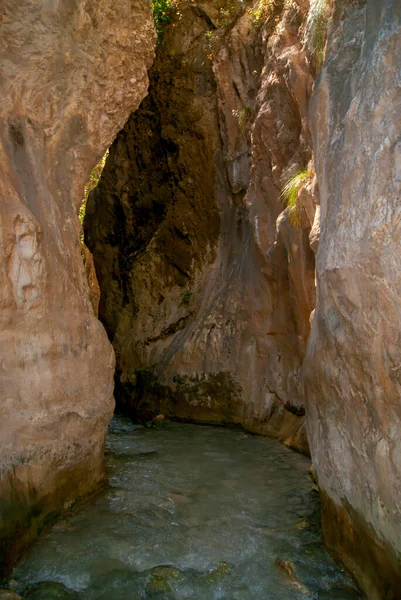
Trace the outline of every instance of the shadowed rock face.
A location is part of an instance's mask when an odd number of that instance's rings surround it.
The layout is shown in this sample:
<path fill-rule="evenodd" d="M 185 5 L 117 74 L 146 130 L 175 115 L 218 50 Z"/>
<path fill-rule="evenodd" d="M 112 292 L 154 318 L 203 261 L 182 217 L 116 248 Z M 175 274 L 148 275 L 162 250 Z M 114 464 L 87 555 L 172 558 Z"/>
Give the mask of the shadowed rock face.
<path fill-rule="evenodd" d="M 306 119 L 307 102 L 313 81 L 300 43 L 306 14 L 295 3 L 276 2 L 262 28 L 240 1 L 222 18 L 218 2 L 183 2 L 165 36 L 150 75 L 150 93 L 116 139 L 99 184 L 89 199 L 85 224 L 86 241 L 94 256 L 101 292 L 99 315 L 117 352 L 116 399 L 136 413 L 161 413 L 195 421 L 240 423 L 252 431 L 276 435 L 306 452 L 308 447 L 302 427 L 304 410 L 301 396 L 300 371 L 309 331 L 309 317 L 314 305 L 314 256 L 308 236 L 314 219 L 316 199 L 312 179 L 304 186 L 300 226 L 291 227 L 286 211 L 275 224 L 284 207 L 278 195 L 290 173 L 306 165 L 311 157 Z"/>
<path fill-rule="evenodd" d="M 2 165 L 0 179 L 0 378 L 0 565 L 5 565 L 61 511 L 94 489 L 103 477 L 103 444 L 108 422 L 113 410 L 113 352 L 102 327 L 92 313 L 80 252 L 80 229 L 77 211 L 89 172 L 146 93 L 148 81 L 146 72 L 153 58 L 154 32 L 150 9 L 147 0 L 96 1 L 6 0 L 0 6 L 0 161 Z"/>
<path fill-rule="evenodd" d="M 401 6 L 399 2 L 369 0 L 364 8 L 337 3 L 324 67 L 313 95 L 310 112 L 321 197 L 322 230 L 317 258 L 317 305 L 304 368 L 308 418 L 308 435 L 320 486 L 326 492 L 323 515 L 327 542 L 340 554 L 348 568 L 356 575 L 370 598 L 399 599 L 401 586 L 401 434 L 400 375 L 401 353 L 399 341 L 401 322 L 401 246 L 400 242 L 401 126 L 400 102 Z"/>

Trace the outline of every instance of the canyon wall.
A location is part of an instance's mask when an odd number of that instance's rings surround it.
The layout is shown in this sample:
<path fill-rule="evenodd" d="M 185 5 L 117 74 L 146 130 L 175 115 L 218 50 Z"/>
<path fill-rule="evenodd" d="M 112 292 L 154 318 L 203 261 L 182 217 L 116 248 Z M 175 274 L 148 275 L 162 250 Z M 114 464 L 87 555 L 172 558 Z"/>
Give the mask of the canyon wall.
<path fill-rule="evenodd" d="M 314 463 L 323 495 L 323 523 L 326 542 L 338 553 L 372 599 L 395 599 L 400 597 L 401 583 L 401 427 L 400 378 L 401 274 L 400 202 L 401 180 L 401 71 L 401 2 L 368 0 L 365 7 L 337 2 L 331 25 L 325 63 L 314 91 L 310 107 L 310 122 L 314 140 L 315 159 L 321 198 L 321 235 L 317 261 L 317 304 L 304 367 L 308 433 Z"/>
<path fill-rule="evenodd" d="M 77 212 L 90 171 L 147 92 L 147 70 L 153 59 L 155 36 L 150 7 L 146 0 L 81 0 L 61 2 L 57 0 L 5 0 L 0 6 L 0 161 L 2 166 L 0 180 L 1 223 L 0 230 L 0 520 L 0 565 L 5 566 L 48 524 L 61 512 L 96 488 L 103 478 L 103 446 L 108 422 L 113 410 L 113 386 L 114 354 L 103 328 L 94 315 L 88 299 L 88 290 L 80 252 L 80 228 Z"/>
<path fill-rule="evenodd" d="M 305 409 L 309 444 L 323 500 L 323 524 L 326 541 L 360 583 L 370 599 L 396 600 L 401 588 L 400 423 L 398 334 L 400 327 L 399 269 L 400 115 L 400 1 L 335 0 L 310 3 L 306 0 L 244 3 L 200 0 L 179 3 L 158 49 L 156 62 L 150 74 L 150 93 L 115 141 L 100 184 L 90 198 L 85 228 L 88 245 L 93 253 L 102 293 L 99 312 L 116 352 L 116 400 L 144 420 L 158 412 L 193 421 L 239 423 L 250 430 L 275 435 L 304 452 L 308 447 L 304 429 Z M 293 175 L 299 176 L 295 205 L 284 210 L 280 192 Z M 324 60 L 325 30 L 329 36 Z M 322 20 L 315 19 L 320 5 Z"/>
<path fill-rule="evenodd" d="M 318 2 L 297 1 L 183 0 L 172 10 L 150 74 L 150 95 L 145 98 L 154 44 L 153 24 L 147 0 L 6 1 L 0 6 L 1 157 L 0 296 L 1 343 L 0 460 L 0 565 L 6 565 L 61 512 L 98 487 L 103 477 L 103 442 L 113 407 L 114 354 L 106 335 L 91 308 L 80 248 L 80 229 L 77 213 L 87 175 L 133 112 L 112 146 L 100 184 L 89 197 L 85 227 L 101 290 L 99 314 L 116 353 L 116 400 L 142 420 L 158 412 L 192 421 L 238 423 L 252 431 L 275 435 L 294 447 L 308 453 L 308 440 L 323 500 L 323 523 L 326 540 L 372 599 L 397 600 L 401 586 L 400 423 L 398 338 L 401 318 L 399 240 L 401 3 L 397 0 L 332 0 L 326 3 L 328 38 L 324 63 L 313 46 L 312 13 Z M 295 203 L 285 208 L 281 194 L 287 182 L 297 180 Z"/>
<path fill-rule="evenodd" d="M 280 191 L 291 174 L 307 168 L 312 156 L 305 111 L 314 80 L 301 43 L 307 12 L 302 4 L 284 2 L 270 3 L 262 18 L 252 11 L 252 2 L 181 1 L 162 39 L 150 75 L 149 94 L 114 142 L 99 184 L 89 198 L 85 223 L 86 244 L 92 250 L 102 293 L 98 312 L 116 352 L 116 399 L 142 419 L 158 412 L 193 421 L 239 423 L 252 431 L 276 435 L 307 453 L 300 372 L 309 332 L 309 318 L 315 302 L 314 255 L 309 239 L 316 203 L 313 174 L 304 182 L 297 227 L 292 226 L 290 210 L 284 211 Z"/>

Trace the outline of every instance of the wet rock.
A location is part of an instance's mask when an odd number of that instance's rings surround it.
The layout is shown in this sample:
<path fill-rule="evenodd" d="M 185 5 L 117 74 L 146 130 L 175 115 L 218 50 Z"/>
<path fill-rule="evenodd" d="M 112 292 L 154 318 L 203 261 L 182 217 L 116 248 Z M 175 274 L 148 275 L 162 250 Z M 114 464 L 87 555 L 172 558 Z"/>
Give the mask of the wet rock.
<path fill-rule="evenodd" d="M 296 576 L 293 563 L 287 560 L 283 560 L 278 558 L 275 562 L 276 566 L 286 578 L 292 584 L 304 595 L 308 595 L 308 591 L 306 587 L 302 585 Z"/>
<path fill-rule="evenodd" d="M 145 587 L 148 576 L 147 572 L 143 572 L 139 573 L 131 569 L 122 566 L 115 568 L 112 567 L 112 563 L 110 560 L 110 568 L 105 570 L 101 575 L 97 575 L 89 587 L 81 594 L 84 600 L 111 600 L 111 596 L 116 595 L 116 600 L 143 600 L 143 591 Z"/>
<path fill-rule="evenodd" d="M 160 565 L 150 570 L 151 578 L 146 587 L 146 598 L 157 600 L 173 600 L 174 598 L 171 585 L 174 582 L 179 582 L 185 578 L 185 574 L 178 569 L 170 565 Z"/>
<path fill-rule="evenodd" d="M 46 581 L 37 583 L 29 587 L 24 593 L 24 600 L 78 600 L 79 594 L 74 591 L 69 589 L 63 583 Z"/>
<path fill-rule="evenodd" d="M 162 414 L 160 414 L 155 417 L 154 416 L 153 423 L 156 425 L 160 425 L 166 422 L 167 420 L 166 416 Z"/>
<path fill-rule="evenodd" d="M 360 598 L 360 594 L 356 589 L 349 586 L 345 586 L 341 587 L 339 586 L 326 591 L 319 592 L 318 596 L 318 600 L 355 600 Z"/>
<path fill-rule="evenodd" d="M 176 580 L 182 579 L 184 575 L 180 570 L 170 565 L 161 565 L 153 568 L 151 571 L 153 577 L 164 578 L 166 581 L 171 579 Z"/>
<path fill-rule="evenodd" d="M 0 600 L 23 600 L 21 596 L 14 592 L 10 590 L 4 590 L 0 589 Z"/>
<path fill-rule="evenodd" d="M 168 577 L 163 576 L 153 575 L 150 581 L 146 587 L 146 598 L 154 600 L 174 600 L 174 595 L 171 593 L 172 589 L 168 581 Z"/>
<path fill-rule="evenodd" d="M 220 562 L 217 567 L 208 573 L 203 579 L 208 583 L 214 584 L 222 581 L 227 577 L 231 570 L 229 565 L 225 562 Z"/>

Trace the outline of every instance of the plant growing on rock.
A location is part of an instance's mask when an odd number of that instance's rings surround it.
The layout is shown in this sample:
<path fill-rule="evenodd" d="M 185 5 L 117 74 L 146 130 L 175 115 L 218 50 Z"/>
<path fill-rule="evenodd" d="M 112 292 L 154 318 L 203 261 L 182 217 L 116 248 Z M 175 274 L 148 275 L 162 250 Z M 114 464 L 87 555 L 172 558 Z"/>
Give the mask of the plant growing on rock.
<path fill-rule="evenodd" d="M 313 173 L 305 169 L 301 169 L 291 176 L 282 189 L 280 197 L 285 207 L 289 208 L 288 219 L 291 224 L 296 227 L 300 227 L 300 215 L 298 201 L 299 191 L 304 182 L 305 182 L 312 177 Z"/>
<path fill-rule="evenodd" d="M 213 61 L 216 51 L 219 45 L 220 35 L 217 31 L 210 30 L 205 33 L 206 43 L 206 55 L 209 60 Z"/>
<path fill-rule="evenodd" d="M 249 9 L 249 13 L 253 18 L 253 24 L 257 27 L 261 26 L 273 12 L 276 5 L 275 0 L 259 0 L 259 2 Z"/>
<path fill-rule="evenodd" d="M 186 291 L 183 295 L 182 297 L 181 304 L 188 305 L 190 302 L 192 296 L 192 292 L 190 291 Z"/>
<path fill-rule="evenodd" d="M 305 34 L 305 42 L 310 51 L 311 55 L 314 57 L 316 68 L 319 71 L 324 60 L 325 47 L 327 36 L 328 13 L 327 0 L 314 0 L 311 5 L 307 20 Z"/>
<path fill-rule="evenodd" d="M 246 106 L 244 106 L 240 108 L 232 111 L 232 115 L 237 119 L 239 129 L 241 134 L 245 133 L 247 126 L 248 123 L 250 119 L 252 112 L 250 108 Z"/>
<path fill-rule="evenodd" d="M 173 9 L 173 4 L 172 0 L 152 0 L 152 8 L 153 16 L 155 27 L 158 37 L 158 43 L 160 43 L 163 35 L 165 26 L 171 22 L 171 13 Z"/>
<path fill-rule="evenodd" d="M 90 192 L 97 186 L 107 158 L 109 153 L 108 149 L 105 154 L 92 170 L 89 179 L 84 187 L 84 193 L 82 203 L 78 215 L 79 220 L 82 226 L 85 217 L 87 200 Z M 84 243 L 83 234 L 82 232 L 81 238 L 81 242 Z"/>
<path fill-rule="evenodd" d="M 235 21 L 239 13 L 243 8 L 243 0 L 217 0 L 216 4 L 219 11 L 219 22 L 220 26 L 224 27 L 228 27 L 232 25 Z"/>

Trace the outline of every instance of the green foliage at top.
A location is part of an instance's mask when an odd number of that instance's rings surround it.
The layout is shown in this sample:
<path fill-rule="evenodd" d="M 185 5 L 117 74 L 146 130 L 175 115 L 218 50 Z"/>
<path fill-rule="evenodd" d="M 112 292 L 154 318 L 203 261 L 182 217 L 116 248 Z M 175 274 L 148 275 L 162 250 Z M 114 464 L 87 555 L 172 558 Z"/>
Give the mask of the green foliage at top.
<path fill-rule="evenodd" d="M 152 0 L 152 9 L 155 26 L 158 37 L 159 44 L 163 35 L 165 26 L 171 22 L 171 13 L 173 9 L 173 0 Z"/>
<path fill-rule="evenodd" d="M 84 187 L 84 193 L 82 202 L 81 206 L 79 210 L 78 217 L 81 223 L 83 223 L 85 217 L 87 200 L 90 192 L 97 186 L 107 158 L 109 151 L 107 150 L 105 154 L 92 170 L 89 179 Z M 83 244 L 83 233 L 81 237 L 81 241 Z"/>
<path fill-rule="evenodd" d="M 249 10 L 249 14 L 253 17 L 253 21 L 254 25 L 258 27 L 262 25 L 267 19 L 273 11 L 275 7 L 275 0 L 259 0 L 259 2 L 253 6 L 254 7 Z"/>
<path fill-rule="evenodd" d="M 292 175 L 282 189 L 280 197 L 285 206 L 289 208 L 289 221 L 295 226 L 300 226 L 300 221 L 299 208 L 297 203 L 298 197 L 298 193 L 302 184 L 309 178 L 312 176 L 312 172 L 305 169 L 302 169 Z"/>
<path fill-rule="evenodd" d="M 219 13 L 219 22 L 222 27 L 228 27 L 232 25 L 235 21 L 240 12 L 243 8 L 243 0 L 216 0 L 216 5 L 218 9 Z"/>
<path fill-rule="evenodd" d="M 308 16 L 305 34 L 305 41 L 315 59 L 316 69 L 319 71 L 324 60 L 324 54 L 327 36 L 328 11 L 327 4 L 327 0 L 314 0 L 310 8 Z"/>

